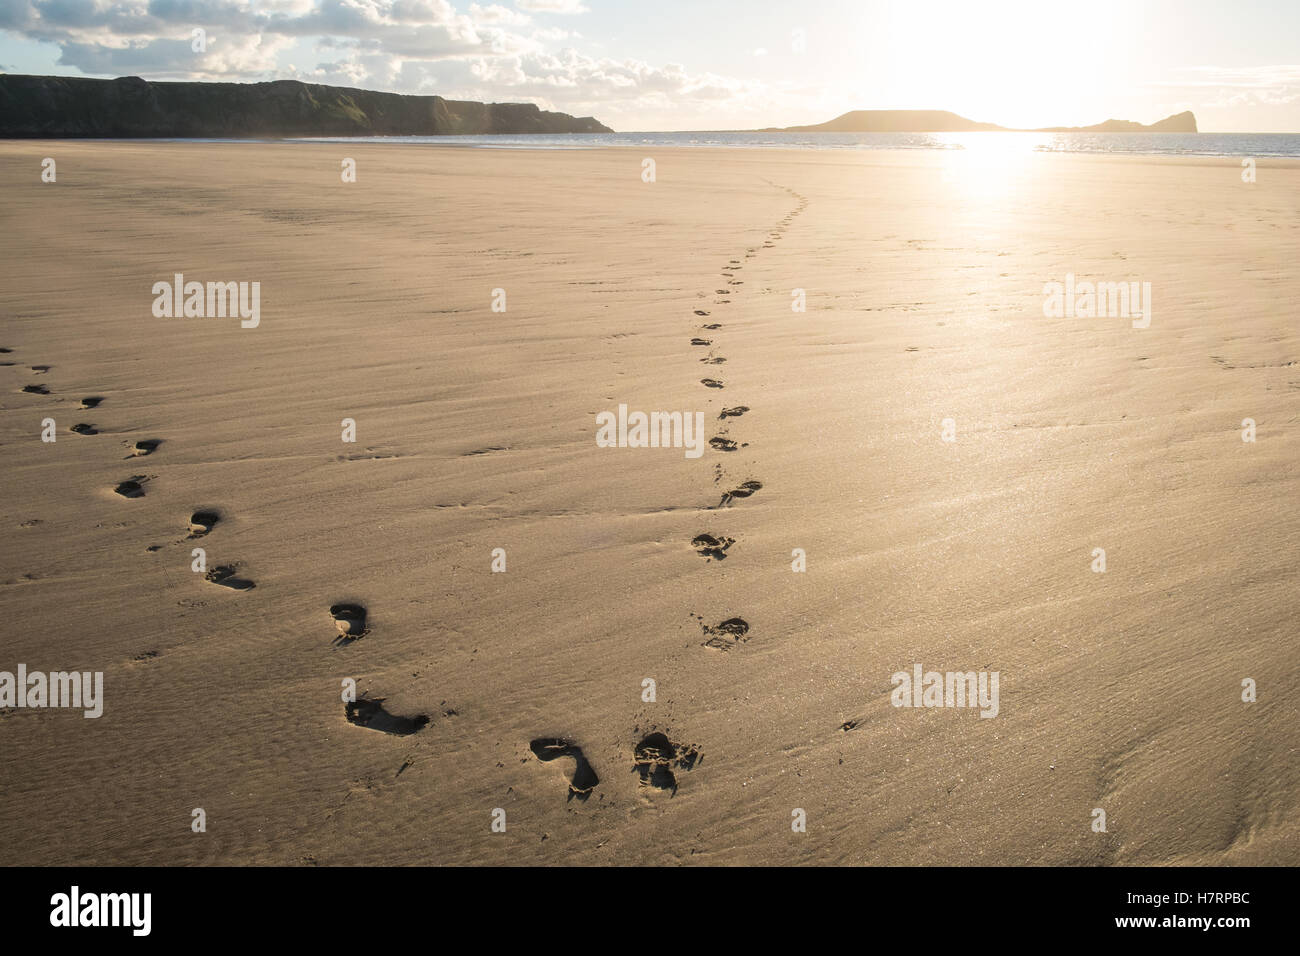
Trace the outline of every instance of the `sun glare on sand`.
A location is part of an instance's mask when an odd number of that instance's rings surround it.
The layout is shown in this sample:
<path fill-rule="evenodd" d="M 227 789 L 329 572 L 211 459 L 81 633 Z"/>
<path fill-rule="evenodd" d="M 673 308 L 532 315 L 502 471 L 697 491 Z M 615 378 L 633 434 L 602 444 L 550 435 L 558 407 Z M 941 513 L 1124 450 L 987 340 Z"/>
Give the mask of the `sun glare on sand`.
<path fill-rule="evenodd" d="M 943 181 L 954 185 L 972 198 L 997 198 L 1014 189 L 1020 178 L 1018 174 L 1035 156 L 1037 148 L 1052 141 L 1052 134 L 1004 132 L 934 134 L 947 148 L 942 152 Z"/>

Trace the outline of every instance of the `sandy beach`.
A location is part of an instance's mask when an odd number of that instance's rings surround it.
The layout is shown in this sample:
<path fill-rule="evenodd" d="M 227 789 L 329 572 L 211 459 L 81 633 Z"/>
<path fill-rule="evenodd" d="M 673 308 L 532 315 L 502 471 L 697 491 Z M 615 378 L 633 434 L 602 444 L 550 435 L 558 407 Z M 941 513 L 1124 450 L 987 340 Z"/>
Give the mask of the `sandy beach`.
<path fill-rule="evenodd" d="M 9 864 L 1297 864 L 1300 535 L 1300 166 L 1263 159 L 1251 185 L 1236 160 L 832 150 L 498 150 L 376 145 L 0 141 L 1 372 L 0 616 L 8 623 L 0 670 L 103 672 L 103 710 L 0 709 L 0 834 Z M 1000 675 L 998 710 L 894 707 L 892 675 L 915 668 Z M 599 447 L 596 416 L 620 409 L 704 414 L 705 449 Z M 153 286 L 185 280 L 260 283 L 260 317 L 156 317 Z M 1144 328 L 1124 316 L 1044 315 L 1044 285 L 1078 280 L 1151 283 Z M 342 634 L 331 612 L 342 604 L 364 607 L 365 622 Z M 218 520 L 192 537 L 191 515 L 206 510 Z M 57 160 L 57 182 L 41 181 L 42 158 Z"/>

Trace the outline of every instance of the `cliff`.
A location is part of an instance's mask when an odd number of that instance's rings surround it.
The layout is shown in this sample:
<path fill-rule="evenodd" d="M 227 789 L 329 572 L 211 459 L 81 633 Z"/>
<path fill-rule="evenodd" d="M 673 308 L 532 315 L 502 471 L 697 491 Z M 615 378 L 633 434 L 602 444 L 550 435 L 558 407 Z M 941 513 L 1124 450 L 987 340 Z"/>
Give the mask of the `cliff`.
<path fill-rule="evenodd" d="M 588 133 L 613 132 L 592 118 L 543 111 L 533 104 L 490 104 L 317 85 L 288 80 L 248 84 L 192 82 L 150 82 L 134 76 L 110 80 L 45 76 L 0 75 L 0 137 L 83 138 L 106 137 L 165 137 L 262 138 L 314 136 Z"/>

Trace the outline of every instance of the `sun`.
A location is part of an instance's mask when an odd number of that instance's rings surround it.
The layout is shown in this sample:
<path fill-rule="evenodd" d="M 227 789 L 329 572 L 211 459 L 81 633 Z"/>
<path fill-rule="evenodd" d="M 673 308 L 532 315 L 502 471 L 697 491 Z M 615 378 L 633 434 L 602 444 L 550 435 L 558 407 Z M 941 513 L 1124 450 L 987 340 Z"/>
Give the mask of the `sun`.
<path fill-rule="evenodd" d="M 1099 88 L 1113 81 L 1118 62 L 1125 57 L 1133 44 L 1132 16 L 1122 5 L 1103 0 L 1086 3 L 1044 2 L 1040 0 L 996 0 L 984 3 L 928 3 L 923 0 L 904 0 L 889 3 L 879 23 L 887 33 L 891 98 L 912 108 L 948 109 L 975 120 L 1016 128 L 1081 124 L 1106 118 L 1077 120 L 1097 98 Z"/>

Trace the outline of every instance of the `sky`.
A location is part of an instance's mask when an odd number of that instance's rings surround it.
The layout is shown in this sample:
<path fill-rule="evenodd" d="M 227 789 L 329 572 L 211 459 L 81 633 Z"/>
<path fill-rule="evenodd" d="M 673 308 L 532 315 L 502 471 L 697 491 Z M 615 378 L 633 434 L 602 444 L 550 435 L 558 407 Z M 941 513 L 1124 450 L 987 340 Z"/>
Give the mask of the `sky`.
<path fill-rule="evenodd" d="M 493 102 L 523 102 L 599 120 L 619 131 L 738 129 L 820 123 L 852 109 L 946 109 L 976 120 L 1021 128 L 1086 125 L 1117 117 L 1147 123 L 1190 108 L 1203 132 L 1300 132 L 1300 0 L 688 0 L 502 0 L 494 3 L 430 0 L 0 0 L 0 70 L 17 73 L 249 82 L 284 79 Z"/>

